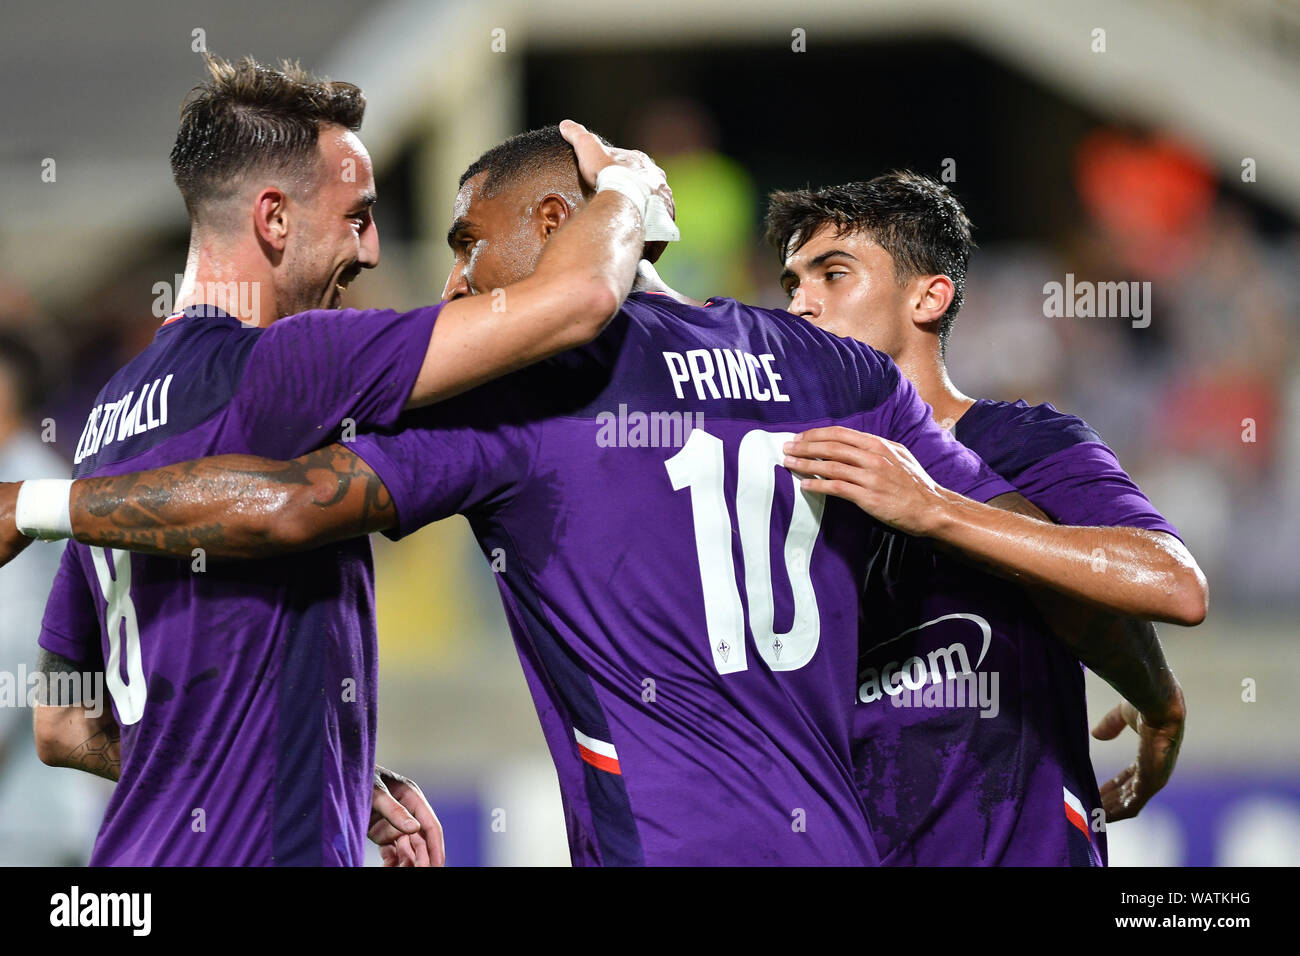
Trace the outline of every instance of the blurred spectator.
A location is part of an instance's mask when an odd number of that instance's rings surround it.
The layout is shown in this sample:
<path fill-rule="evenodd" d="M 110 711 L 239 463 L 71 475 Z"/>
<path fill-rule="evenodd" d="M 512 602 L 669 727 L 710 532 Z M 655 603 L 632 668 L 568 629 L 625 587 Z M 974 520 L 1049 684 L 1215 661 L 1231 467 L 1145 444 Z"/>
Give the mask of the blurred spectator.
<path fill-rule="evenodd" d="M 748 262 L 757 227 L 757 194 L 746 168 L 719 152 L 715 124 L 702 105 L 690 99 L 672 99 L 653 103 L 638 121 L 635 140 L 666 172 L 674 194 L 682 240 L 670 246 L 658 268 L 669 284 L 692 296 L 722 295 L 749 300 L 753 291 L 749 278 Z"/>
<path fill-rule="evenodd" d="M 44 766 L 36 755 L 25 676 L 36 672 L 37 642 L 46 599 L 63 551 L 63 544 L 37 542 L 27 548 L 0 575 L 0 669 L 14 690 L 14 707 L 0 707 L 0 865 L 84 865 L 89 856 L 111 785 L 83 773 Z M 0 333 L 0 480 L 7 481 L 41 477 L 68 477 L 68 467 L 28 425 L 27 416 L 33 401 L 38 369 L 36 353 L 11 333 Z"/>
<path fill-rule="evenodd" d="M 990 244 L 972 259 L 967 302 L 955 326 L 950 360 L 956 379 L 972 394 L 1050 402 L 1087 419 L 1184 535 L 1211 581 L 1216 604 L 1296 605 L 1296 569 L 1300 564 L 1300 389 L 1296 383 L 1300 294 L 1295 234 L 1270 242 L 1241 205 L 1216 193 L 1207 162 L 1166 139 L 1104 131 L 1085 137 L 1077 155 L 1076 186 L 1081 216 L 1061 234 L 1059 257 L 1040 245 Z M 1044 284 L 1064 281 L 1068 273 L 1078 282 L 1135 281 L 1151 282 L 1150 326 L 1138 328 L 1125 317 L 1046 317 Z"/>

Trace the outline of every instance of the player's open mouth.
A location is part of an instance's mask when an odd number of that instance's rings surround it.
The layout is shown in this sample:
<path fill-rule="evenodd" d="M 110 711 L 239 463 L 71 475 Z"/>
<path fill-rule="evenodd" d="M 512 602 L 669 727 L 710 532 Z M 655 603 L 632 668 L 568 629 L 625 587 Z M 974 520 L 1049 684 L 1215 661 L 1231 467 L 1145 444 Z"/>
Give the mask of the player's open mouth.
<path fill-rule="evenodd" d="M 351 283 L 356 279 L 359 272 L 350 270 L 342 275 L 336 282 L 335 287 L 338 295 L 342 295 Z"/>

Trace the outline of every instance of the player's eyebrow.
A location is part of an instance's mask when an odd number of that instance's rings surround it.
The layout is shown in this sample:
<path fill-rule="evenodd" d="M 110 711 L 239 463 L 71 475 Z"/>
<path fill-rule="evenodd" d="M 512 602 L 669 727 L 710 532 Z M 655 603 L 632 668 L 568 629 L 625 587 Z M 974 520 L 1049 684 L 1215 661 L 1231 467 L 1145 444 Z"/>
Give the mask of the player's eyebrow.
<path fill-rule="evenodd" d="M 456 238 L 459 233 L 473 227 L 473 223 L 464 217 L 458 217 L 452 224 L 447 233 L 446 238 L 447 243 L 454 251 L 456 244 Z"/>
<path fill-rule="evenodd" d="M 810 260 L 809 267 L 815 267 L 820 266 L 833 257 L 842 256 L 853 260 L 858 261 L 857 257 L 846 251 L 841 249 L 833 249 L 822 253 Z"/>
<path fill-rule="evenodd" d="M 377 195 L 373 192 L 367 192 L 359 196 L 356 203 L 348 214 L 350 216 L 359 214 L 372 208 L 377 202 Z"/>
<path fill-rule="evenodd" d="M 833 249 L 822 253 L 810 260 L 808 264 L 808 268 L 815 268 L 822 265 L 830 259 L 839 256 L 845 257 L 855 261 L 860 261 L 854 256 L 845 250 L 839 249 Z M 798 275 L 788 266 L 782 270 L 778 281 L 783 286 L 789 281 L 798 279 Z"/>

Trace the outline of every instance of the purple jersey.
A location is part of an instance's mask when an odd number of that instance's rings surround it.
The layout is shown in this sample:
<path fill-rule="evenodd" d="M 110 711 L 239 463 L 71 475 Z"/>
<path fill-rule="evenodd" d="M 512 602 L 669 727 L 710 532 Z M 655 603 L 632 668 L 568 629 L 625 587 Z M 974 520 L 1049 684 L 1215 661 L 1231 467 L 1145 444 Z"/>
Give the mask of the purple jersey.
<path fill-rule="evenodd" d="M 1014 585 L 937 554 L 925 541 L 889 534 L 873 557 L 864 596 L 865 622 L 858 697 L 852 725 L 855 771 L 883 863 L 901 865 L 1105 865 L 1105 833 L 1092 828 L 1101 804 L 1091 766 L 1082 666 L 1052 635 L 1028 598 Z M 1123 470 L 1112 452 L 1086 423 L 1046 405 L 979 401 L 956 422 L 955 435 L 1057 523 L 1094 526 L 1129 526 L 1177 534 Z"/>
<path fill-rule="evenodd" d="M 121 726 L 122 774 L 105 814 L 91 861 L 93 865 L 360 865 L 372 792 L 377 676 L 369 539 L 362 538 L 298 555 L 253 562 L 183 561 L 69 543 L 50 596 L 39 645 L 89 667 L 104 668 L 114 715 Z M 413 312 L 314 312 L 283 319 L 264 331 L 248 328 L 224 313 L 200 306 L 163 325 L 150 345 L 111 379 L 97 399 L 77 448 L 75 476 L 122 474 L 214 454 L 241 452 L 292 459 L 334 439 L 343 428 L 388 426 L 398 419 L 424 359 L 438 307 Z"/>
<path fill-rule="evenodd" d="M 935 424 L 912 386 L 888 358 L 857 342 L 836 338 L 785 312 L 755 309 L 725 298 L 697 309 L 654 294 L 634 294 L 596 342 L 445 403 L 404 416 L 400 433 L 362 436 L 351 447 L 382 477 L 397 505 L 397 537 L 450 514 L 464 512 L 494 569 L 522 664 L 559 777 L 574 864 L 866 864 L 878 861 L 851 773 L 848 728 L 857 646 L 860 573 L 877 526 L 848 502 L 805 493 L 781 466 L 783 442 L 809 427 L 841 423 L 903 442 L 939 480 L 983 500 L 1011 489 Z"/>

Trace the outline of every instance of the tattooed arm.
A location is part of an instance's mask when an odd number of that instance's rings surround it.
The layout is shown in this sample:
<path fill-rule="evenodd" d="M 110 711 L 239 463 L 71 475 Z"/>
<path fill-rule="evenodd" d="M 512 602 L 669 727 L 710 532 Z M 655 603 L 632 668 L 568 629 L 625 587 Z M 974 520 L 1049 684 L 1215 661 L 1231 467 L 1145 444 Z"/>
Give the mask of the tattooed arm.
<path fill-rule="evenodd" d="M 398 522 L 392 499 L 379 477 L 344 445 L 332 445 L 287 462 L 246 455 L 222 455 L 119 476 L 76 479 L 72 486 L 70 510 L 75 539 L 86 544 L 189 559 L 199 547 L 211 558 L 249 559 L 302 550 L 392 527 Z M 31 540 L 17 532 L 13 514 L 18 484 L 0 484 L 0 565 Z"/>
<path fill-rule="evenodd" d="M 116 782 L 120 775 L 120 730 L 104 699 L 67 699 L 57 690 L 71 688 L 80 689 L 86 668 L 76 662 L 42 649 L 37 666 L 44 676 L 45 696 L 34 710 L 34 729 L 37 752 L 41 761 L 50 766 L 78 769 Z M 102 678 L 96 685 L 102 689 Z"/>

